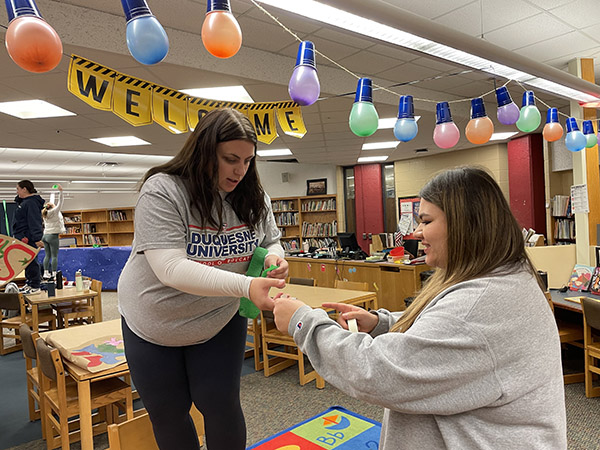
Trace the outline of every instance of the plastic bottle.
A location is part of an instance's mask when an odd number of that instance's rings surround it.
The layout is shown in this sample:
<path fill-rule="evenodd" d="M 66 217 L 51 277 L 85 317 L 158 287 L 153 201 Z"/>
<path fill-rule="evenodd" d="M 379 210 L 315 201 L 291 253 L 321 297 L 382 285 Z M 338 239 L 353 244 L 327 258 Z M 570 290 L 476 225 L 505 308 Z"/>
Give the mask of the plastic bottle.
<path fill-rule="evenodd" d="M 76 291 L 79 292 L 83 292 L 83 282 L 81 269 L 79 269 L 75 274 L 75 279 Z"/>
<path fill-rule="evenodd" d="M 56 272 L 56 289 L 62 289 L 63 287 L 63 283 L 62 270 L 61 272 L 60 270 Z"/>

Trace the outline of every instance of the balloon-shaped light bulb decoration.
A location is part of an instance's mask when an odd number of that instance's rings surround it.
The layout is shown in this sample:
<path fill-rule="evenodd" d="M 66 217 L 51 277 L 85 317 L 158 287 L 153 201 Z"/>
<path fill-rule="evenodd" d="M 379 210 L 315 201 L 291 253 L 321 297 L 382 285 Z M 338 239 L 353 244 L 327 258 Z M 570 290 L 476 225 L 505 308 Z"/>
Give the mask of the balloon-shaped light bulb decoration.
<path fill-rule="evenodd" d="M 569 117 L 566 122 L 567 133 L 565 139 L 565 144 L 568 150 L 573 152 L 577 152 L 585 148 L 587 143 L 587 139 L 579 129 L 575 118 Z"/>
<path fill-rule="evenodd" d="M 5 44 L 10 57 L 18 66 L 28 71 L 36 73 L 42 73 L 50 71 L 56 67 L 61 61 L 63 49 L 61 40 L 56 32 L 42 17 L 38 10 L 34 0 L 5 0 L 9 24 L 5 37 Z"/>
<path fill-rule="evenodd" d="M 494 131 L 494 126 L 492 121 L 486 114 L 484 104 L 482 98 L 476 98 L 471 100 L 471 119 L 468 123 L 465 132 L 467 139 L 474 144 L 484 144 L 489 141 Z"/>
<path fill-rule="evenodd" d="M 223 58 L 228 58 L 234 56 L 240 49 L 242 42 L 242 36 L 241 29 L 237 21 L 231 12 L 230 4 L 229 0 L 207 0 L 207 10 L 203 24 L 201 34 L 203 43 L 207 51 L 216 57 Z"/>
<path fill-rule="evenodd" d="M 518 107 L 513 101 L 506 87 L 502 86 L 496 90 L 496 95 L 498 107 L 497 111 L 497 115 L 498 121 L 502 124 L 507 125 L 511 125 L 516 123 L 519 118 L 520 112 Z"/>
<path fill-rule="evenodd" d="M 407 95 L 405 96 L 401 96 L 399 101 L 398 118 L 395 124 L 393 132 L 396 139 L 403 142 L 407 142 L 415 138 L 418 132 L 418 126 L 414 116 L 414 111 L 413 96 Z"/>
<path fill-rule="evenodd" d="M 460 137 L 460 132 L 457 126 L 452 120 L 451 114 L 448 102 L 439 102 L 436 106 L 436 124 L 433 135 L 433 139 L 435 143 L 439 148 L 446 149 L 450 148 L 456 145 Z"/>
<path fill-rule="evenodd" d="M 379 122 L 379 116 L 372 102 L 372 81 L 368 78 L 360 78 L 358 81 L 354 104 L 353 104 L 349 118 L 349 125 L 352 132 L 358 136 L 365 137 L 372 135 L 377 130 Z"/>
<path fill-rule="evenodd" d="M 311 105 L 316 102 L 320 94 L 320 85 L 317 74 L 314 51 L 314 44 L 310 41 L 304 41 L 299 44 L 296 65 L 288 86 L 288 91 L 291 99 L 302 106 L 306 106 Z"/>
<path fill-rule="evenodd" d="M 536 130 L 539 126 L 541 122 L 541 114 L 536 105 L 533 91 L 526 91 L 523 95 L 522 106 L 519 117 L 516 123 L 518 129 L 523 132 L 531 132 Z"/>
<path fill-rule="evenodd" d="M 563 136 L 563 129 L 558 119 L 558 112 L 557 108 L 548 108 L 546 122 L 542 133 L 545 140 L 549 142 L 553 142 L 559 139 Z"/>
<path fill-rule="evenodd" d="M 582 131 L 586 139 L 586 148 L 590 148 L 595 146 L 598 142 L 596 134 L 595 135 L 593 124 L 591 120 L 586 120 L 583 122 Z"/>
<path fill-rule="evenodd" d="M 121 0 L 127 23 L 126 30 L 126 39 L 128 48 L 131 55 L 139 62 L 146 65 L 152 65 L 161 62 L 167 55 L 169 48 L 169 43 L 167 35 L 163 27 L 151 12 L 145 0 Z"/>

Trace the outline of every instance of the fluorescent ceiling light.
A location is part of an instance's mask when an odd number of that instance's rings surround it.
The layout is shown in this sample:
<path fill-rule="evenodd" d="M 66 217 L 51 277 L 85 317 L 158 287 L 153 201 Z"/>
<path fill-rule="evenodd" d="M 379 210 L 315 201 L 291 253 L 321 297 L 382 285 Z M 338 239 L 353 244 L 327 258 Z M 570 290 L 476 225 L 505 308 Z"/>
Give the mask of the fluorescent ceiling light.
<path fill-rule="evenodd" d="M 132 181 L 124 180 L 120 181 L 114 180 L 74 180 L 70 182 L 76 184 L 87 184 L 108 183 L 136 183 L 140 180 Z"/>
<path fill-rule="evenodd" d="M 74 113 L 54 105 L 45 101 L 36 99 L 36 100 L 15 101 L 9 102 L 4 102 L 0 103 L 0 112 L 23 119 L 30 119 L 56 117 L 71 116 L 77 115 Z"/>
<path fill-rule="evenodd" d="M 238 86 L 230 86 L 222 87 L 204 88 L 184 89 L 179 91 L 184 93 L 190 96 L 215 100 L 240 102 L 247 103 L 254 103 L 254 101 L 242 85 Z"/>
<path fill-rule="evenodd" d="M 502 132 L 498 133 L 493 133 L 490 139 L 490 141 L 503 140 L 509 139 L 511 137 L 519 133 L 517 132 Z"/>
<path fill-rule="evenodd" d="M 454 63 L 480 70 L 495 76 L 499 76 L 531 85 L 555 94 L 581 101 L 597 101 L 598 97 L 522 71 L 415 35 L 400 30 L 313 0 L 257 0 L 261 3 L 266 4 L 318 21 L 353 32 L 450 61 Z"/>
<path fill-rule="evenodd" d="M 363 144 L 362 149 L 363 150 L 372 150 L 383 149 L 396 148 L 400 142 L 401 141 L 389 141 L 387 142 L 377 142 L 367 143 Z"/>
<path fill-rule="evenodd" d="M 130 146 L 151 145 L 151 143 L 138 138 L 134 136 L 119 136 L 115 137 L 95 138 L 89 140 L 105 145 L 112 147 Z"/>
<path fill-rule="evenodd" d="M 292 155 L 292 152 L 288 149 L 271 149 L 269 150 L 257 150 L 257 155 L 262 157 L 277 156 L 283 156 Z"/>
<path fill-rule="evenodd" d="M 385 118 L 381 119 L 380 117 L 378 127 L 377 129 L 393 129 L 398 119 L 396 118 Z M 418 122 L 418 120 L 422 117 L 420 116 L 415 116 L 415 121 Z"/>
<path fill-rule="evenodd" d="M 357 161 L 358 163 L 369 162 L 375 162 L 384 161 L 388 159 L 388 156 L 370 156 L 368 157 L 359 157 Z"/>

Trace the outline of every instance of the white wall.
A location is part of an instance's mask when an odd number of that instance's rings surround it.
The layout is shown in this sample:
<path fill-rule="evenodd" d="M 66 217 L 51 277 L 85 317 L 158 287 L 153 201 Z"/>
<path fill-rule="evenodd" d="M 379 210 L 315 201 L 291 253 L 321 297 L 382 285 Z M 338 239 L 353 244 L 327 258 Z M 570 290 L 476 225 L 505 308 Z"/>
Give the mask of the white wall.
<path fill-rule="evenodd" d="M 332 165 L 323 165 L 291 163 L 265 162 L 257 161 L 257 167 L 263 187 L 269 196 L 273 198 L 277 197 L 302 196 L 306 196 L 306 181 L 310 179 L 316 179 L 327 178 L 327 194 L 337 194 L 336 175 L 336 166 Z M 289 173 L 289 182 L 282 182 L 282 173 Z"/>
<path fill-rule="evenodd" d="M 65 198 L 62 211 L 79 210 L 104 209 L 122 207 L 133 207 L 136 205 L 138 194 L 136 193 L 118 194 L 109 193 L 105 194 L 68 194 L 69 196 Z M 48 194 L 43 198 L 48 199 Z M 64 191 L 68 193 L 68 188 Z"/>

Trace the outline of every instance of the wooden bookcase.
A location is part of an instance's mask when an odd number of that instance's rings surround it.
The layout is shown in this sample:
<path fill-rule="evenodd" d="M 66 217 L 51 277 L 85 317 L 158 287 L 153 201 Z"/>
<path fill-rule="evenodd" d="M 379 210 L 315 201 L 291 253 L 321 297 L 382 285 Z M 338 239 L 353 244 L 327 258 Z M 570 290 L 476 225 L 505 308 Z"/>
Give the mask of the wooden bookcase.
<path fill-rule="evenodd" d="M 78 247 L 90 247 L 94 245 L 107 246 L 130 246 L 133 240 L 134 230 L 134 207 L 128 207 L 126 208 L 82 210 L 78 211 L 62 211 L 67 232 L 68 233 L 59 235 L 62 238 L 75 238 Z"/>
<path fill-rule="evenodd" d="M 551 204 L 552 222 L 552 243 L 565 245 L 575 243 L 575 219 L 571 209 L 570 200 L 570 196 L 557 195 L 553 197 Z"/>
<path fill-rule="evenodd" d="M 338 227 L 337 221 L 336 194 L 331 195 L 273 198 L 272 205 L 276 222 L 282 233 L 281 243 L 285 251 L 296 250 L 301 250 L 305 242 L 311 247 L 321 247 L 326 246 L 336 239 Z"/>

